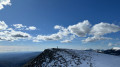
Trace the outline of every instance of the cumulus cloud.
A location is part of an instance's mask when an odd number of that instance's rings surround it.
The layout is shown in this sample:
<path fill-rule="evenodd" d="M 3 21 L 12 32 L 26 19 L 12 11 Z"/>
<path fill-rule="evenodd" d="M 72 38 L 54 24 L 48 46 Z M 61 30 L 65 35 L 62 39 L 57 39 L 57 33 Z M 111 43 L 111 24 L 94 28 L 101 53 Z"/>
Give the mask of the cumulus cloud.
<path fill-rule="evenodd" d="M 21 24 L 14 24 L 12 25 L 16 28 L 24 28 L 27 27 Z"/>
<path fill-rule="evenodd" d="M 55 25 L 54 28 L 54 29 L 58 29 L 59 31 L 56 33 L 49 35 L 38 35 L 38 36 L 34 38 L 34 42 L 38 42 L 42 40 L 46 40 L 44 41 L 51 40 L 60 40 L 61 43 L 67 43 L 71 42 L 75 37 L 76 39 L 76 35 L 78 37 L 88 37 L 84 40 L 81 41 L 84 42 L 92 42 L 102 40 L 109 40 L 113 38 L 105 37 L 103 36 L 106 34 L 111 33 L 115 32 L 113 33 L 120 31 L 120 27 L 114 24 L 104 23 L 103 22 L 96 24 L 93 26 L 90 24 L 88 20 L 84 20 L 83 22 L 79 22 L 78 24 L 72 25 L 69 26 L 65 28 L 65 27 L 59 25 Z M 73 36 L 75 36 L 71 38 L 70 35 Z"/>
<path fill-rule="evenodd" d="M 55 25 L 54 28 L 54 29 L 58 29 L 59 31 L 57 33 L 49 35 L 39 35 L 35 38 L 34 42 L 38 42 L 42 40 L 46 40 L 44 41 L 49 40 L 63 40 L 60 42 L 64 43 L 68 43 L 72 41 L 70 40 L 72 40 L 76 37 L 74 36 L 83 37 L 84 37 L 89 33 L 91 24 L 90 24 L 88 20 L 84 20 L 86 21 L 80 22 L 77 24 L 68 26 L 67 28 L 64 27 L 59 25 Z"/>
<path fill-rule="evenodd" d="M 114 32 L 114 33 L 120 31 L 120 27 L 114 24 L 104 23 L 102 22 L 93 26 L 91 31 L 90 32 L 91 36 L 92 35 L 98 36 L 103 35 Z"/>
<path fill-rule="evenodd" d="M 68 36 L 67 35 L 66 31 L 59 31 L 59 32 L 54 34 L 48 35 L 37 35 L 39 36 L 35 37 L 35 41 L 39 42 L 41 40 L 47 41 L 48 40 L 61 40 L 64 36 Z"/>
<path fill-rule="evenodd" d="M 93 37 L 89 37 L 84 40 L 81 41 L 86 42 L 92 42 L 100 40 L 109 40 L 113 38 L 104 37 L 94 36 Z"/>
<path fill-rule="evenodd" d="M 55 25 L 54 28 L 55 29 L 63 29 L 65 28 L 59 25 Z"/>
<path fill-rule="evenodd" d="M 32 36 L 30 34 L 20 31 L 16 31 L 13 29 L 8 27 L 8 26 L 4 21 L 0 21 L 0 41 L 13 41 L 21 39 L 30 39 Z"/>
<path fill-rule="evenodd" d="M 89 33 L 91 24 L 90 24 L 88 20 L 85 20 L 85 21 L 78 23 L 79 24 L 69 26 L 68 28 L 70 32 L 71 33 L 79 37 L 85 37 L 87 33 L 88 34 Z"/>
<path fill-rule="evenodd" d="M 101 22 L 102 23 L 95 24 L 91 29 L 89 35 L 92 35 L 94 37 L 89 37 L 84 40 L 81 41 L 86 42 L 93 42 L 99 40 L 106 40 L 113 39 L 108 37 L 103 37 L 103 35 L 111 33 L 114 33 L 120 31 L 120 27 L 114 24 L 105 23 Z"/>
<path fill-rule="evenodd" d="M 9 35 L 15 38 L 26 38 L 31 37 L 30 34 L 24 32 L 18 31 L 13 31 L 9 33 L 12 33 Z"/>
<path fill-rule="evenodd" d="M 9 5 L 11 5 L 10 0 L 0 0 L 0 10 L 4 8 L 4 6 Z"/>
<path fill-rule="evenodd" d="M 66 28 L 62 26 L 58 25 L 56 25 L 55 24 L 54 29 L 58 29 L 58 32 L 50 35 L 39 35 L 33 39 L 33 42 L 41 42 L 42 40 L 45 41 L 50 40 L 48 41 L 53 40 L 58 40 L 56 41 L 60 40 L 61 43 L 70 43 L 75 37 L 76 36 L 72 34 L 68 28 L 69 27 Z"/>
<path fill-rule="evenodd" d="M 9 26 L 7 25 L 6 25 L 4 21 L 0 21 L 0 30 L 4 30 Z"/>
<path fill-rule="evenodd" d="M 62 34 L 62 32 L 59 32 L 54 34 L 48 35 L 39 35 L 33 39 L 33 42 L 37 42 L 46 41 L 56 41 L 63 40 L 59 42 L 64 43 L 69 43 L 76 37 L 73 35 L 69 36 L 65 34 Z"/>
<path fill-rule="evenodd" d="M 27 30 L 36 30 L 36 27 L 34 26 L 29 26 L 29 27 L 25 29 Z"/>
<path fill-rule="evenodd" d="M 11 25 L 14 26 L 16 30 L 36 30 L 36 27 L 34 26 L 27 26 L 20 24 L 15 24 Z"/>
<path fill-rule="evenodd" d="M 23 32 L 21 31 L 24 30 L 24 31 L 29 30 L 36 30 L 36 27 L 34 26 L 27 26 L 20 24 L 13 24 L 12 26 L 16 27 L 14 28 L 16 29 L 12 28 L 9 28 L 7 24 L 3 21 L 0 21 L 0 41 L 13 41 L 23 39 L 33 40 L 33 42 L 49 41 L 60 41 L 62 43 L 68 43 L 72 42 L 73 39 L 77 37 L 80 38 L 86 37 L 86 39 L 81 41 L 84 42 L 92 42 L 102 40 L 109 40 L 113 38 L 105 37 L 104 36 L 105 34 L 114 33 L 120 31 L 120 27 L 118 25 L 106 23 L 101 22 L 101 23 L 96 24 L 92 26 L 88 20 L 84 20 L 86 21 L 80 22 L 78 24 L 67 26 L 69 27 L 64 27 L 59 25 L 55 25 L 54 28 L 54 29 L 58 30 L 58 32 L 48 35 L 42 35 L 40 34 L 35 37 L 36 36 L 31 36 L 31 35 L 25 32 Z M 21 29 L 22 29 L 22 30 L 18 30 Z"/>
<path fill-rule="evenodd" d="M 54 34 L 50 35 L 46 36 L 48 35 L 38 35 L 37 38 L 39 40 L 58 40 L 62 39 L 62 36 L 58 34 Z"/>
<path fill-rule="evenodd" d="M 62 43 L 71 43 L 74 38 L 75 38 L 75 35 L 71 35 L 67 37 L 66 36 L 65 40 L 59 41 Z"/>
<path fill-rule="evenodd" d="M 0 32 L 0 41 L 14 41 L 20 39 L 27 39 L 31 38 L 31 35 L 27 33 L 19 31 L 15 31 L 11 30 L 13 31 L 4 31 Z"/>
<path fill-rule="evenodd" d="M 56 33 L 49 35 L 38 35 L 38 36 L 34 38 L 33 42 L 38 42 L 42 40 L 46 41 L 49 40 L 61 40 L 68 36 L 69 33 L 70 35 L 70 33 L 67 28 L 62 27 L 62 26 L 57 25 L 53 27 L 56 29 L 58 29 L 60 30 Z"/>

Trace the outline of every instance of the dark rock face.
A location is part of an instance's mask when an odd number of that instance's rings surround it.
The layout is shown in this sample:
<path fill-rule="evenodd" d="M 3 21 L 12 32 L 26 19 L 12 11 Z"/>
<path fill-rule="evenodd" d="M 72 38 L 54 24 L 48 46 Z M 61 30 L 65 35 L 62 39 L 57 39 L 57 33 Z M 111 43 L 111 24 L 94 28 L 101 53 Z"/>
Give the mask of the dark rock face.
<path fill-rule="evenodd" d="M 54 59 L 54 53 L 57 52 L 49 49 L 44 50 L 38 57 L 37 57 L 30 62 L 24 65 L 23 67 L 35 67 L 37 64 L 38 67 L 42 67 L 43 62 L 46 62 L 46 58 L 49 58 L 50 59 L 49 62 L 53 59 Z"/>

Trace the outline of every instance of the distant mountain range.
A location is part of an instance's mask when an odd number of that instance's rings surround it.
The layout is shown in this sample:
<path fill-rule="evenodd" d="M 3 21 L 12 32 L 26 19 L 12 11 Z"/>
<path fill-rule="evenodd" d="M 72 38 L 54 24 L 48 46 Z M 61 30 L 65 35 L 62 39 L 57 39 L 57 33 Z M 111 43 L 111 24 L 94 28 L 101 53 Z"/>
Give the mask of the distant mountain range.
<path fill-rule="evenodd" d="M 99 53 L 110 54 L 111 55 L 120 56 L 120 48 L 118 47 L 114 47 L 111 49 L 104 50 L 98 49 L 93 50 L 95 49 L 87 49 L 84 51 L 91 51 Z"/>
<path fill-rule="evenodd" d="M 113 55 L 120 56 L 120 49 L 119 48 L 115 48 L 114 46 L 114 48 L 106 50 L 99 51 L 97 51 L 101 53 Z"/>
<path fill-rule="evenodd" d="M 53 48 L 51 49 L 47 49 L 45 50 L 38 56 L 24 65 L 23 67 L 118 67 L 120 66 L 119 61 L 120 63 L 120 56 L 114 56 L 114 55 L 118 55 L 117 52 L 113 52 L 117 50 L 112 49 L 108 50 L 79 50 L 67 49 Z M 107 54 L 102 54 L 105 53 Z M 110 54 L 111 54 L 113 55 L 109 55 Z M 119 51 L 118 49 L 117 51 Z M 98 52 L 100 53 L 97 53 Z"/>
<path fill-rule="evenodd" d="M 31 60 L 40 54 L 42 52 L 10 52 L 6 53 L 0 53 L 0 67 L 21 67 L 29 61 Z"/>

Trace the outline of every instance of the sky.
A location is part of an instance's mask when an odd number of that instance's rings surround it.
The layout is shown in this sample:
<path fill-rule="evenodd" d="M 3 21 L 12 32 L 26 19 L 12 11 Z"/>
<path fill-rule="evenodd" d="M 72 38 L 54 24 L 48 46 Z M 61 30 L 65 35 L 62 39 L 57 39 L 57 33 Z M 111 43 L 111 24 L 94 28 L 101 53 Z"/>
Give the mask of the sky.
<path fill-rule="evenodd" d="M 97 49 L 108 49 L 114 47 L 120 47 L 120 12 L 120 8 L 119 10 L 120 5 L 120 1 L 118 0 L 0 0 L 0 52 L 20 51 L 41 51 L 47 48 L 56 48 L 57 46 L 60 48 L 79 49 L 90 49 L 88 48 Z"/>

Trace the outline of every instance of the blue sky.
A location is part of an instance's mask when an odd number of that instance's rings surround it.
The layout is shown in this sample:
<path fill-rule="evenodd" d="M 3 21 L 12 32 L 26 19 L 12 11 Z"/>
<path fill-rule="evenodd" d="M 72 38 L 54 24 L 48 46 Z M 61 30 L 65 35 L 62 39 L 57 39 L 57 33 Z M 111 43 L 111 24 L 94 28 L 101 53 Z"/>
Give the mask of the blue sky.
<path fill-rule="evenodd" d="M 115 0 L 6 0 L 6 3 L 11 3 L 11 5 L 9 4 L 2 3 L 3 0 L 0 0 L 0 7 L 2 4 L 3 8 L 0 9 L 0 21 L 5 23 L 8 27 L 5 29 L 11 28 L 15 31 L 14 32 L 10 30 L 8 31 L 12 34 L 9 35 L 12 36 L 21 32 L 22 36 L 24 33 L 24 36 L 29 35 L 32 37 L 28 39 L 17 37 L 15 38 L 18 40 L 13 40 L 12 42 L 5 39 L 1 40 L 0 43 L 0 51 L 36 51 L 43 50 L 47 48 L 57 47 L 58 46 L 62 48 L 81 49 L 91 48 L 96 49 L 106 49 L 114 47 L 120 47 L 120 40 L 119 42 L 120 34 L 120 15 L 119 17 L 120 8 L 119 10 L 120 5 L 120 1 L 119 0 L 113 1 Z M 62 31 L 63 34 L 65 29 L 66 30 L 69 31 L 68 34 L 64 35 L 62 34 L 60 39 L 46 39 L 44 38 L 53 37 L 49 35 L 55 34 L 55 36 L 57 36 L 59 31 Z M 94 39 L 94 41 L 90 42 L 84 42 L 82 41 L 88 38 L 89 37 Z M 22 24 L 23 27 L 18 28 L 15 27 L 16 24 Z M 60 42 L 64 40 L 66 40 L 70 43 L 62 43 Z M 79 32 L 84 32 L 85 36 L 80 35 Z M 101 32 L 100 27 L 105 28 L 101 34 Z M 88 31 L 84 31 L 78 30 L 80 29 L 84 30 L 88 29 L 87 30 L 90 28 L 90 30 Z M 78 29 L 76 33 L 76 31 L 74 30 L 72 30 L 72 28 Z M 57 29 L 55 29 L 53 28 L 57 25 L 58 25 Z M 93 29 L 93 26 L 95 29 L 95 30 L 91 32 L 91 29 Z M 86 28 L 87 23 L 89 23 L 88 26 L 89 28 Z M 36 40 L 40 42 L 33 42 L 33 40 Z M 85 27 L 81 27 L 81 25 L 85 25 Z M 94 27 L 97 24 L 100 24 L 99 25 L 95 27 Z M 70 37 L 70 36 L 73 36 L 72 40 Z M 32 29 L 28 29 L 31 27 L 32 25 Z M 100 32 L 100 34 L 96 33 L 99 32 Z M 101 23 L 102 21 L 103 23 L 103 24 Z M 70 39 L 69 42 L 68 39 L 69 39 Z M 85 20 L 85 24 L 84 22 Z M 34 26 L 34 30 L 33 28 Z M 64 27 L 64 31 L 63 29 Z"/>

